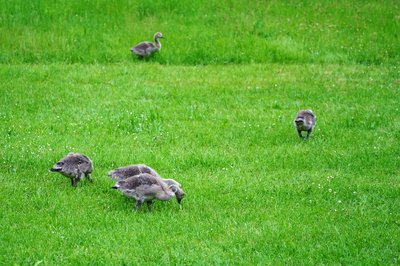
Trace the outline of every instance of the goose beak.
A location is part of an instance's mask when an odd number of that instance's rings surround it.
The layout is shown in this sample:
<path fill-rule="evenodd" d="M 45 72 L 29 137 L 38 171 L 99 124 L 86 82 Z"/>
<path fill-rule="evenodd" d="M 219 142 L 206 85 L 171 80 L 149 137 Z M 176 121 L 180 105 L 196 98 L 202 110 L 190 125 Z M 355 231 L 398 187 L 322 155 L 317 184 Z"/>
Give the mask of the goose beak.
<path fill-rule="evenodd" d="M 62 170 L 62 168 L 57 167 L 53 167 L 49 170 L 52 172 L 58 172 Z"/>
<path fill-rule="evenodd" d="M 180 206 L 181 204 L 181 202 L 182 198 L 177 198 L 177 201 Z"/>

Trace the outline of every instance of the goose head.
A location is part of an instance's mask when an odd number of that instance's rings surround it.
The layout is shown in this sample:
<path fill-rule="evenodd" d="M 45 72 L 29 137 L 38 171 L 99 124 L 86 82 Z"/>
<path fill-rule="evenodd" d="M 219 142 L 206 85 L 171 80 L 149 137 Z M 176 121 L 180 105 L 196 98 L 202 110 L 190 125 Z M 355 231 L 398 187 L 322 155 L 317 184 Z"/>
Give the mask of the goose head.
<path fill-rule="evenodd" d="M 181 188 L 176 185 L 170 185 L 169 188 L 175 195 L 177 200 L 178 204 L 181 204 L 181 200 L 185 197 L 185 193 L 184 192 Z"/>
<path fill-rule="evenodd" d="M 60 161 L 56 163 L 50 170 L 50 171 L 55 172 L 61 172 L 63 168 L 64 164 L 64 162 Z"/>
<path fill-rule="evenodd" d="M 296 126 L 302 126 L 304 123 L 304 118 L 302 117 L 297 117 L 295 121 Z"/>
<path fill-rule="evenodd" d="M 160 32 L 158 32 L 154 34 L 154 40 L 156 40 L 160 38 L 164 38 L 163 34 Z"/>

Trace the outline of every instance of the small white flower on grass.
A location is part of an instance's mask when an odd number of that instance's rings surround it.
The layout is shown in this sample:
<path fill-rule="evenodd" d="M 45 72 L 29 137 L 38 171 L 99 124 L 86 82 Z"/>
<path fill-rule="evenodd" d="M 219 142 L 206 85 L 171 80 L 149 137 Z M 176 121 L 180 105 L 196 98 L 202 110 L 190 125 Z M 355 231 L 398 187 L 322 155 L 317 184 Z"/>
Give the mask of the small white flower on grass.
<path fill-rule="evenodd" d="M 327 178 L 327 181 L 330 181 L 334 179 L 334 177 L 332 176 L 327 176 L 326 180 Z"/>
<path fill-rule="evenodd" d="M 340 200 L 338 200 L 339 205 L 341 203 L 343 202 Z"/>
<path fill-rule="evenodd" d="M 328 192 L 332 192 L 332 189 L 330 188 L 329 187 Z"/>

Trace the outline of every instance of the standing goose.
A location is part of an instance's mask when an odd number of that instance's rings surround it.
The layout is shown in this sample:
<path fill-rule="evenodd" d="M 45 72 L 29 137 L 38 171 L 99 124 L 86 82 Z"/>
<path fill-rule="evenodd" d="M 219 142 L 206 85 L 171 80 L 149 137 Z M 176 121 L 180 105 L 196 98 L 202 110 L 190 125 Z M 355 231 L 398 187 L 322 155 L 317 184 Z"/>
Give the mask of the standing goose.
<path fill-rule="evenodd" d="M 108 176 L 117 181 L 126 179 L 129 177 L 137 175 L 143 173 L 147 173 L 157 177 L 161 178 L 167 186 L 174 185 L 175 185 L 179 188 L 181 188 L 181 184 L 175 180 L 173 179 L 165 179 L 160 176 L 155 170 L 148 166 L 144 164 L 132 164 L 134 165 L 130 165 L 112 170 L 108 173 Z"/>
<path fill-rule="evenodd" d="M 54 163 L 53 167 L 49 170 L 53 172 L 58 172 L 67 177 L 71 179 L 72 186 L 77 187 L 78 182 L 85 177 L 87 177 L 91 183 L 92 181 L 91 174 L 93 171 L 93 164 L 91 160 L 85 155 L 77 153 L 70 152 L 69 154 L 60 160 L 55 164 Z"/>
<path fill-rule="evenodd" d="M 125 195 L 136 200 L 135 209 L 136 213 L 139 210 L 143 202 L 146 202 L 150 212 L 152 209 L 152 205 L 154 198 L 162 201 L 167 201 L 176 196 L 179 205 L 182 199 L 185 195 L 185 193 L 175 185 L 167 186 L 160 178 L 147 173 L 142 173 L 117 182 L 112 188 L 119 190 Z"/>
<path fill-rule="evenodd" d="M 157 39 L 162 38 L 164 38 L 161 32 L 156 32 L 158 33 L 155 33 L 153 38 L 154 40 L 154 42 L 147 42 L 149 41 L 142 42 L 131 48 L 131 52 L 132 52 L 138 56 L 140 58 L 148 57 L 161 49 L 161 44 L 159 40 Z"/>
<path fill-rule="evenodd" d="M 299 111 L 294 121 L 294 124 L 300 138 L 307 139 L 309 138 L 314 128 L 316 123 L 315 121 L 316 117 L 314 113 L 310 110 L 309 109 L 307 110 L 303 110 Z M 307 131 L 307 134 L 304 138 L 301 133 L 303 131 Z"/>

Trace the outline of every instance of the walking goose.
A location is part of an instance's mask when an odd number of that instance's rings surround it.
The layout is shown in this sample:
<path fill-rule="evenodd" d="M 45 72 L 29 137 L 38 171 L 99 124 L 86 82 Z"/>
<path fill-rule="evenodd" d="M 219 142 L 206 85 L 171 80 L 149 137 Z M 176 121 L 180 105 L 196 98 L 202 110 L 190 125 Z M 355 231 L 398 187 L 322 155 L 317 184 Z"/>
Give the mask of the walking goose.
<path fill-rule="evenodd" d="M 302 110 L 300 111 L 299 111 L 294 121 L 294 124 L 297 130 L 299 137 L 304 139 L 308 139 L 310 136 L 314 128 L 316 123 L 315 121 L 316 117 L 314 113 L 310 110 Z M 303 137 L 301 133 L 303 131 L 307 131 L 307 133 L 306 137 Z"/>
<path fill-rule="evenodd" d="M 147 42 L 149 41 L 142 42 L 131 48 L 130 50 L 140 58 L 148 57 L 161 49 L 161 44 L 159 40 L 159 38 L 164 38 L 161 32 L 156 32 L 158 33 L 155 33 L 153 38 L 155 42 Z"/>

